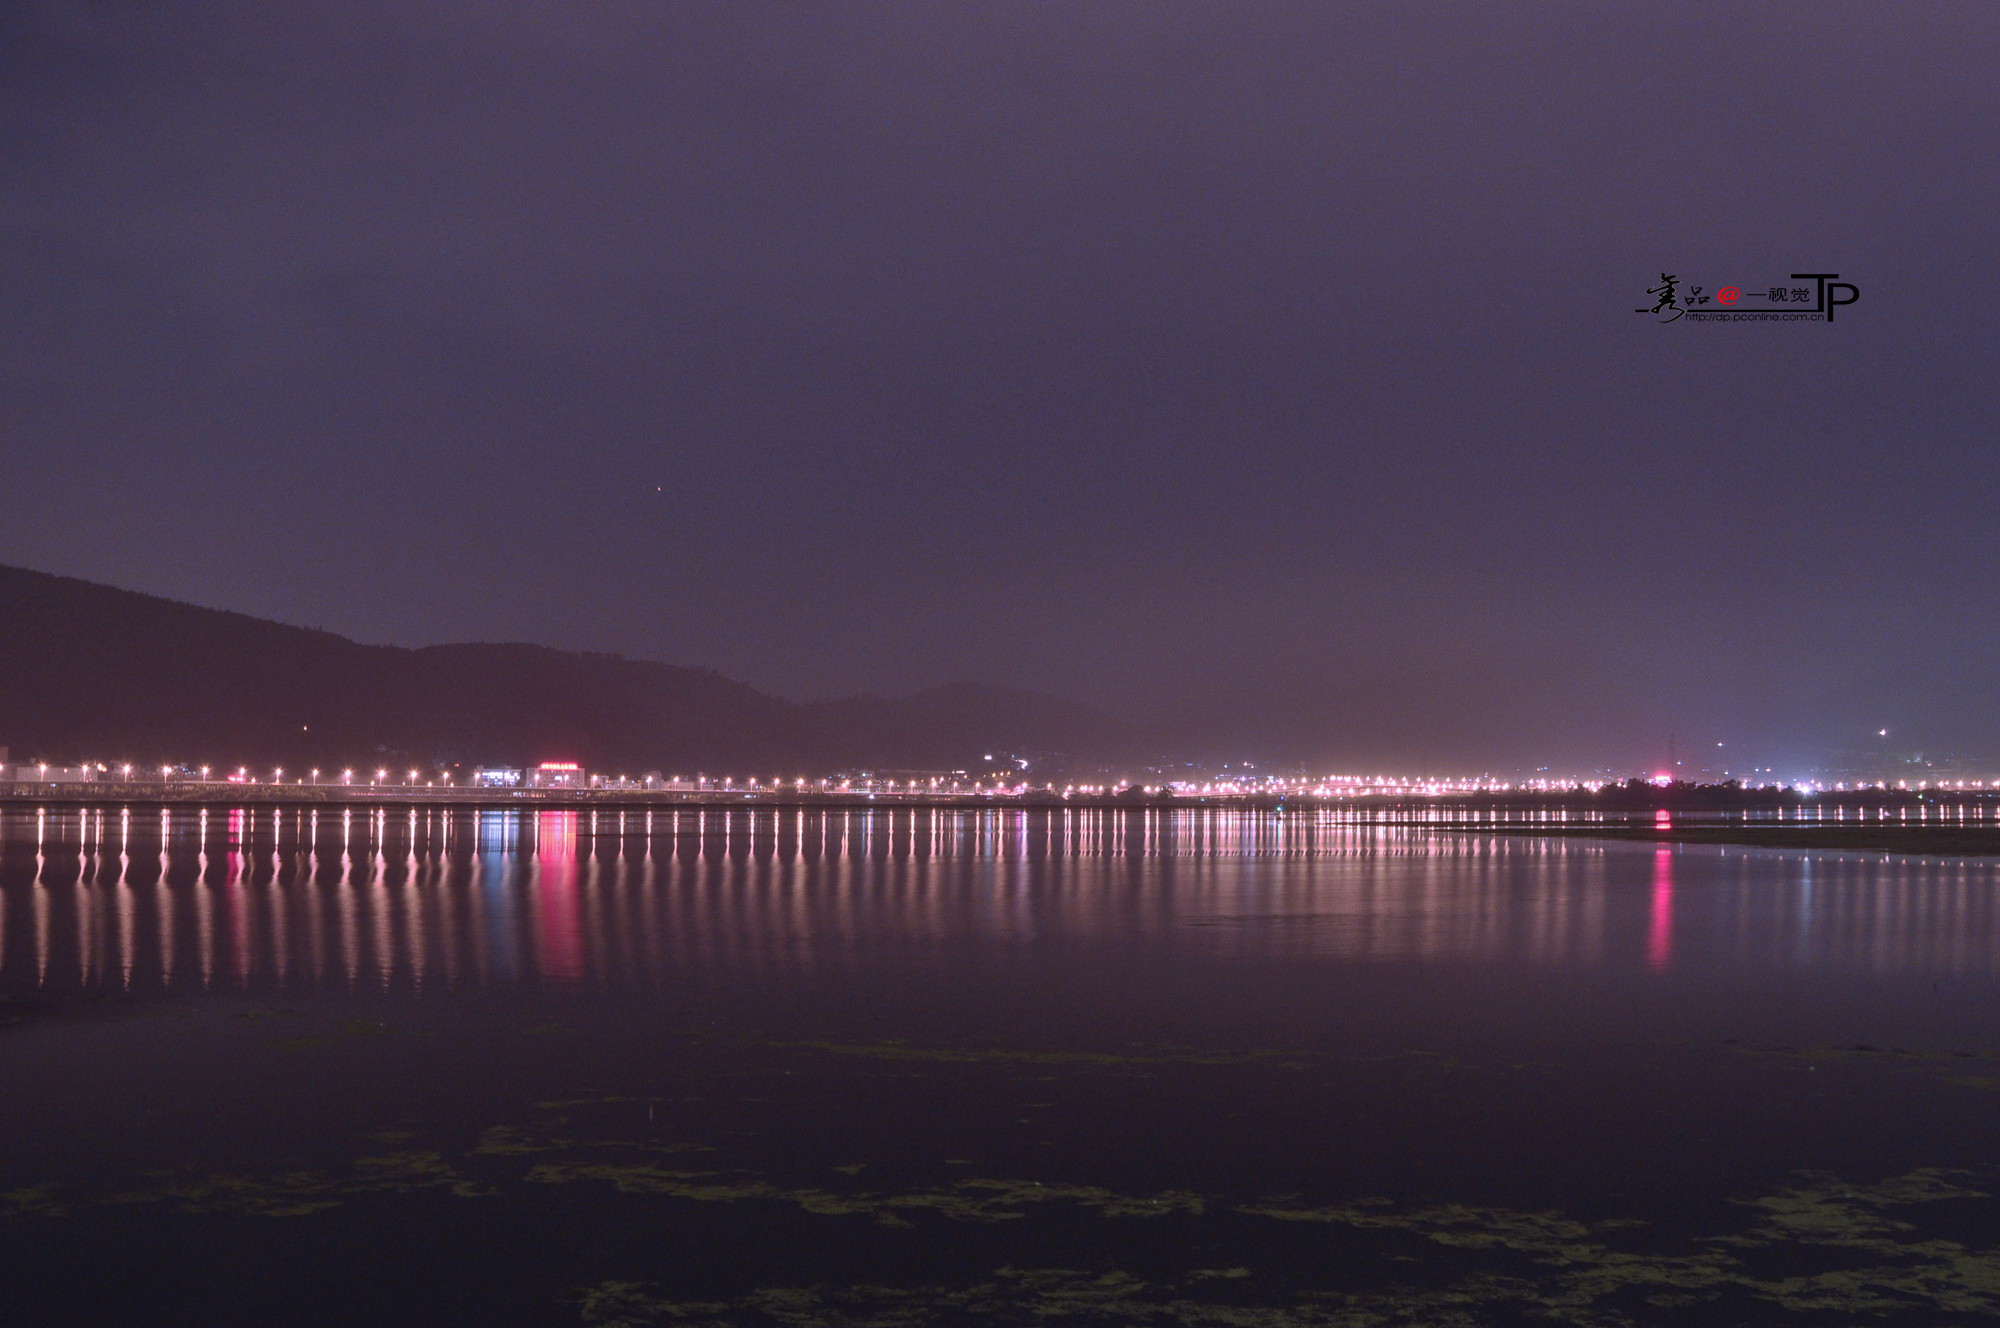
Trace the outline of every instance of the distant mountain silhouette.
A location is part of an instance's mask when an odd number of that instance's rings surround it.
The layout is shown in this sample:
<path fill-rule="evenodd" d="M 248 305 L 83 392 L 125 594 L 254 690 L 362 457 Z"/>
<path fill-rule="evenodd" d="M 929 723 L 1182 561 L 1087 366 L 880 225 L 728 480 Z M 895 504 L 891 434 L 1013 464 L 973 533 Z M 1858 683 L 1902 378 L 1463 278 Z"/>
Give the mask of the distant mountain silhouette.
<path fill-rule="evenodd" d="M 413 649 L 362 645 L 335 635 L 18 568 L 0 567 L 0 739 L 16 760 L 278 765 L 294 770 L 457 762 L 516 765 L 570 759 L 609 773 L 793 775 L 863 768 L 986 770 L 1018 753 L 1039 773 L 1123 765 L 1137 758 L 1142 744 L 1130 726 L 1085 708 L 1037 694 L 964 683 L 893 700 L 866 695 L 831 702 L 791 703 L 707 670 L 522 644 L 458 644 Z"/>

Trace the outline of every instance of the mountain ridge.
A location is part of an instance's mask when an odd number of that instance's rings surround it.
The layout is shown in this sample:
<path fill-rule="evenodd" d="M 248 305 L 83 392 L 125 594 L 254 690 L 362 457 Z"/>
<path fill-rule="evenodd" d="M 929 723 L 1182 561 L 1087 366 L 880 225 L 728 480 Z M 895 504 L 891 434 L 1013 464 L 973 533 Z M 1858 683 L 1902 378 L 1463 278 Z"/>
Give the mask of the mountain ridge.
<path fill-rule="evenodd" d="M 0 743 L 11 747 L 11 759 L 337 768 L 371 761 L 521 765 L 560 758 L 605 771 L 793 775 L 859 768 L 987 770 L 1023 756 L 1037 772 L 1109 768 L 1138 760 L 1145 745 L 1132 725 L 1061 698 L 974 682 L 951 683 L 895 698 L 868 695 L 795 703 L 704 668 L 516 642 L 394 646 L 364 645 L 320 628 L 296 626 L 24 568 L 0 565 Z"/>

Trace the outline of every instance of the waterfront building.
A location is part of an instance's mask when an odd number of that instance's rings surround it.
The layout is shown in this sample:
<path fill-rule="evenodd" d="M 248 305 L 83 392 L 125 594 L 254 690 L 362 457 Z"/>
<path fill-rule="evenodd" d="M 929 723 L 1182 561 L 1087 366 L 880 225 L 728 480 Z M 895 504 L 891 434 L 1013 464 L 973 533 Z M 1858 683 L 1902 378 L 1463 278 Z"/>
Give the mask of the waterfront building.
<path fill-rule="evenodd" d="M 43 764 L 18 764 L 10 766 L 0 765 L 0 782 L 17 783 L 70 784 L 94 781 L 99 772 L 93 765 L 84 765 L 67 767 Z"/>

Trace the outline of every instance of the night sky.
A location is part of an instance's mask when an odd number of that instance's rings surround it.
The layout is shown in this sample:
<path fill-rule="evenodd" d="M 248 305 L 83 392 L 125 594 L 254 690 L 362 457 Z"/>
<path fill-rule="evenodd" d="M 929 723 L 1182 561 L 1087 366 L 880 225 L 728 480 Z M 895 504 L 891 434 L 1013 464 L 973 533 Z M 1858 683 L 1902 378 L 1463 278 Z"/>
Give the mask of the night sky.
<path fill-rule="evenodd" d="M 795 698 L 983 679 L 1158 718 L 1314 735 L 1331 759 L 1586 768 L 1723 750 L 1781 764 L 1868 748 L 2000 756 L 1995 404 L 2000 395 L 2000 5 L 1935 5 L 919 4 L 0 2 L 0 560 L 394 644 L 516 639 L 702 665 Z M 1829 324 L 1694 325 L 1635 313 L 1661 278 L 1761 293 L 1801 272 L 1838 272 L 1861 296 Z"/>

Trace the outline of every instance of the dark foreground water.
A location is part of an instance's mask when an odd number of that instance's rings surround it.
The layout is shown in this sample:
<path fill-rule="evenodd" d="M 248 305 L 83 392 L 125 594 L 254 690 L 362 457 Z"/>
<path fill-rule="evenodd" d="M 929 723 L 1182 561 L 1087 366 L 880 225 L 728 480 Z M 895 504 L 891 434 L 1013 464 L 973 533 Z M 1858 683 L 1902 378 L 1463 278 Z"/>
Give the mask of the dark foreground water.
<path fill-rule="evenodd" d="M 1154 1324 L 1281 1325 L 1972 1323 L 2000 1312 L 2000 881 L 1991 862 L 1457 834 L 1357 826 L 1295 813 L 508 813 L 50 809 L 0 820 L 0 1319 L 11 1324 Z"/>

